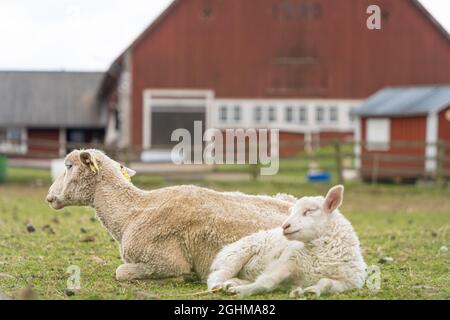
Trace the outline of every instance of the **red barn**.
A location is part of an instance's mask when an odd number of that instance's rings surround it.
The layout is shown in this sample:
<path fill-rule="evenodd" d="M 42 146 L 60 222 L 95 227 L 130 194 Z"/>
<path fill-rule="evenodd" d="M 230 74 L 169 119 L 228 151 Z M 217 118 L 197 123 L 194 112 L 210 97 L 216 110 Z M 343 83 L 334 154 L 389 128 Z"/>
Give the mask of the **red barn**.
<path fill-rule="evenodd" d="M 450 162 L 445 160 L 450 157 L 450 85 L 438 86 L 399 87 L 383 89 L 371 97 L 353 113 L 358 117 L 358 128 L 356 132 L 356 140 L 361 142 L 362 147 L 356 146 L 356 153 L 361 159 L 360 165 L 362 177 L 367 179 L 375 176 L 381 179 L 403 179 L 436 176 L 439 166 L 445 176 L 450 177 Z M 439 157 L 443 158 L 440 165 L 437 161 Z M 438 152 L 439 148 L 443 148 L 444 152 Z"/>
<path fill-rule="evenodd" d="M 110 110 L 106 141 L 124 147 L 151 149 L 170 144 L 170 134 L 176 127 L 192 128 L 193 120 L 203 120 L 206 128 L 280 128 L 282 139 L 310 142 L 325 137 L 348 136 L 354 133 L 354 123 L 350 111 L 373 93 L 387 86 L 450 83 L 450 36 L 416 0 L 352 0 L 340 1 L 318 0 L 176 0 L 113 63 L 103 81 L 101 95 L 108 103 Z M 381 10 L 381 30 L 370 30 L 367 26 L 367 7 L 377 4 Z"/>

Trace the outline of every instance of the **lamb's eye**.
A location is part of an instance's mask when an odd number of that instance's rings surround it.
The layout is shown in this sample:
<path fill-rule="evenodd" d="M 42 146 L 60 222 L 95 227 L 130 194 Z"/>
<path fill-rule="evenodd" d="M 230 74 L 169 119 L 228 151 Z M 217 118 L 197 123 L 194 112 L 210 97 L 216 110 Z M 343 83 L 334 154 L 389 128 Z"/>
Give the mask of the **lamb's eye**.
<path fill-rule="evenodd" d="M 318 209 L 316 208 L 308 208 L 310 209 L 306 209 L 303 213 L 303 216 L 305 216 L 309 214 L 313 213 Z"/>
<path fill-rule="evenodd" d="M 67 171 L 68 169 L 69 171 L 72 167 L 72 164 L 66 164 Z"/>

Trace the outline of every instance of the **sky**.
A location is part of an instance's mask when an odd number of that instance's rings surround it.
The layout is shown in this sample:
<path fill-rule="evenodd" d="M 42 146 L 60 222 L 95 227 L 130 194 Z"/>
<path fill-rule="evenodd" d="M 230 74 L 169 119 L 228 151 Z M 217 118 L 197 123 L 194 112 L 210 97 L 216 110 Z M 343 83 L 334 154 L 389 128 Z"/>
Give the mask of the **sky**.
<path fill-rule="evenodd" d="M 104 71 L 125 48 L 169 5 L 172 0 L 30 0 L 0 0 L 0 70 L 29 70 Z M 450 33 L 450 0 L 421 0 L 422 3 Z"/>

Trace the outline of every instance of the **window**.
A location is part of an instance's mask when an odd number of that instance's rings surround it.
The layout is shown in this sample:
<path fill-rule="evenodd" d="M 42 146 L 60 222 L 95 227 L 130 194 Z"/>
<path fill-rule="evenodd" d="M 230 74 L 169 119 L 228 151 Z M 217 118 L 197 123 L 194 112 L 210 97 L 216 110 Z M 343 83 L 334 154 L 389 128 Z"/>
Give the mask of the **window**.
<path fill-rule="evenodd" d="M 235 106 L 234 109 L 234 121 L 239 122 L 241 119 L 241 107 L 239 106 Z"/>
<path fill-rule="evenodd" d="M 291 106 L 287 106 L 289 107 L 286 107 L 285 112 L 285 120 L 286 122 L 291 123 L 293 122 L 293 108 Z"/>
<path fill-rule="evenodd" d="M 299 109 L 299 119 L 298 119 L 300 123 L 306 123 L 308 119 L 307 108 L 305 106 L 301 106 Z"/>
<path fill-rule="evenodd" d="M 254 121 L 258 123 L 262 121 L 262 108 L 260 106 L 256 106 L 258 107 L 255 107 L 254 112 Z"/>
<path fill-rule="evenodd" d="M 330 108 L 329 112 L 329 116 L 330 122 L 334 122 L 332 123 L 338 122 L 339 118 L 338 120 L 338 108 L 335 106 L 334 106 Z"/>
<path fill-rule="evenodd" d="M 272 122 L 276 121 L 276 111 L 275 107 L 271 106 L 270 106 L 268 110 L 268 119 L 271 123 Z"/>
<path fill-rule="evenodd" d="M 27 149 L 26 136 L 26 131 L 21 128 L 0 128 L 0 152 L 11 153 L 19 153 L 21 154 L 26 153 Z"/>
<path fill-rule="evenodd" d="M 219 110 L 219 118 L 221 122 L 226 122 L 228 118 L 227 109 L 227 107 L 225 106 L 221 106 Z"/>
<path fill-rule="evenodd" d="M 349 115 L 349 120 L 352 124 L 355 120 L 355 116 L 353 112 L 354 111 L 353 108 L 350 108 Z"/>
<path fill-rule="evenodd" d="M 324 115 L 325 111 L 323 107 L 317 107 L 316 112 L 316 119 L 317 123 L 323 123 L 324 121 Z"/>
<path fill-rule="evenodd" d="M 390 119 L 367 119 L 366 133 L 367 147 L 368 150 L 374 150 L 385 151 L 389 150 L 390 136 Z"/>

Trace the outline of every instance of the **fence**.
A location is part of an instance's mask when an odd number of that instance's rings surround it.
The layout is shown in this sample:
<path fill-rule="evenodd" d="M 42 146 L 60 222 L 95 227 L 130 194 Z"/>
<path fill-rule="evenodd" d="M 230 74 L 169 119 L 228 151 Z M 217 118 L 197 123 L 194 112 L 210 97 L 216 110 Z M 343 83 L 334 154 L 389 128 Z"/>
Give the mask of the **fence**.
<path fill-rule="evenodd" d="M 450 177 L 450 142 L 442 141 L 434 144 L 408 141 L 390 141 L 388 150 L 374 152 L 372 144 L 344 139 L 323 139 L 312 144 L 301 141 L 279 141 L 279 150 L 297 150 L 290 155 L 282 155 L 280 162 L 280 170 L 286 172 L 290 170 L 305 171 L 315 168 L 334 173 L 336 181 L 340 183 L 344 182 L 344 173 L 349 170 L 356 170 L 362 179 L 374 182 L 385 180 L 402 181 L 406 180 L 427 179 L 432 180 L 441 185 L 445 184 Z M 62 145 L 55 141 L 32 139 L 18 141 L 0 141 L 0 154 L 19 158 L 30 157 L 42 159 L 51 159 L 59 157 L 71 150 L 82 148 L 94 148 L 103 150 L 112 157 L 123 163 L 139 161 L 141 153 L 146 150 L 138 147 L 124 148 L 120 149 L 99 143 L 66 143 Z M 221 170 L 220 166 L 214 165 L 212 171 L 226 173 L 247 173 L 257 180 L 260 166 L 256 165 L 238 166 L 227 167 L 227 170 Z M 224 150 L 230 150 L 231 145 L 224 144 Z M 244 157 L 248 159 L 248 143 Z M 237 150 L 232 149 L 236 157 Z M 164 149 L 169 146 L 159 146 Z M 425 152 L 431 148 L 432 152 Z M 15 148 L 10 146 L 22 146 Z"/>

